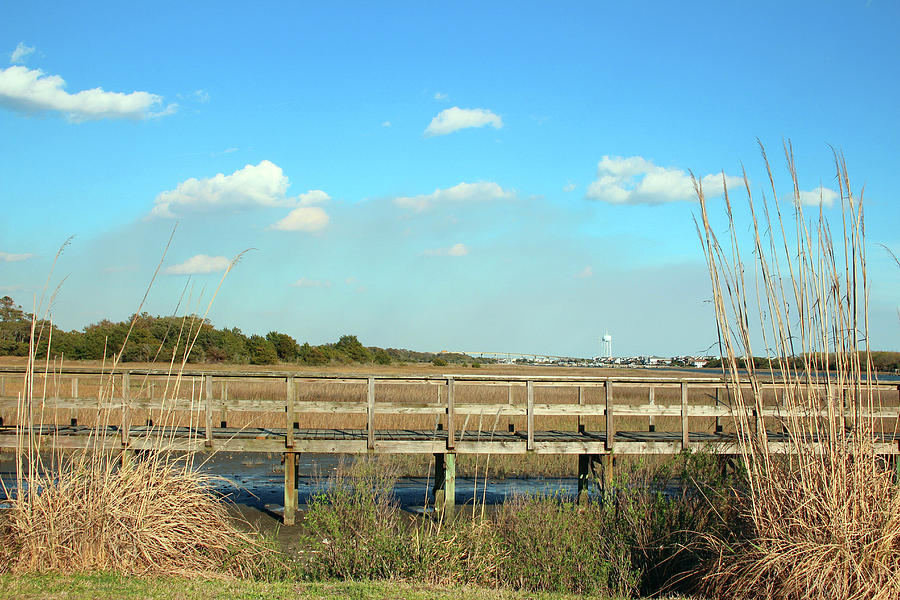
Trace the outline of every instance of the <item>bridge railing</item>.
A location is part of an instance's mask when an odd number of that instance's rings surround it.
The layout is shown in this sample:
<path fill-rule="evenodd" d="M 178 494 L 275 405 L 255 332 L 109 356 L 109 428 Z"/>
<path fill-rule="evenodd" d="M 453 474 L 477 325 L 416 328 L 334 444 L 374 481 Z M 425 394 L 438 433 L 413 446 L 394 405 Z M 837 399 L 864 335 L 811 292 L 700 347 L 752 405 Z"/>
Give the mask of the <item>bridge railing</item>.
<path fill-rule="evenodd" d="M 690 430 L 692 419 L 715 419 L 715 433 L 723 432 L 722 422 L 737 416 L 728 399 L 729 387 L 718 378 L 531 376 L 468 374 L 408 375 L 186 370 L 176 376 L 161 370 L 129 369 L 113 374 L 96 369 L 73 369 L 59 373 L 35 374 L 35 399 L 41 398 L 41 419 L 58 419 L 58 411 L 116 411 L 122 443 L 127 444 L 134 414 L 139 411 L 188 412 L 198 415 L 194 426 L 206 446 L 227 445 L 216 438 L 216 430 L 226 428 L 231 413 L 271 413 L 284 433 L 284 448 L 295 448 L 295 436 L 312 415 L 365 416 L 365 449 L 374 450 L 378 440 L 377 415 L 435 418 L 435 430 L 446 431 L 446 450 L 453 451 L 465 431 L 465 422 L 473 416 L 525 420 L 522 429 L 510 427 L 510 431 L 524 438 L 526 451 L 535 450 L 536 418 L 573 418 L 577 433 L 586 434 L 588 419 L 601 420 L 603 450 L 612 451 L 618 426 L 624 418 L 646 419 L 648 432 L 654 432 L 657 418 L 679 419 L 681 449 L 691 447 Z M 0 415 L 15 413 L 22 390 L 25 369 L 4 367 L 0 369 Z M 896 401 L 863 413 L 877 419 L 898 419 L 900 412 L 900 384 L 872 384 L 879 397 L 893 397 Z M 311 383 L 322 389 L 337 385 L 360 389 L 364 400 L 334 400 L 326 392 L 317 400 L 300 400 L 300 390 Z M 787 418 L 787 409 L 778 401 L 778 391 L 785 392 L 782 382 L 767 382 L 762 387 L 772 391 L 772 403 L 764 407 L 761 414 L 749 415 L 763 422 Z M 507 402 L 458 402 L 464 389 L 474 387 L 508 389 Z M 267 397 L 240 397 L 229 393 L 229 382 L 268 382 Z M 419 386 L 421 400 L 397 402 L 396 386 Z M 539 402 L 549 390 L 572 392 L 562 401 Z M 670 402 L 658 402 L 663 391 L 667 392 Z M 844 416 L 857 419 L 860 415 L 847 410 Z M 77 426 L 77 416 L 68 423 Z M 635 396 L 647 399 L 635 403 Z M 590 392 L 595 402 L 587 401 Z"/>

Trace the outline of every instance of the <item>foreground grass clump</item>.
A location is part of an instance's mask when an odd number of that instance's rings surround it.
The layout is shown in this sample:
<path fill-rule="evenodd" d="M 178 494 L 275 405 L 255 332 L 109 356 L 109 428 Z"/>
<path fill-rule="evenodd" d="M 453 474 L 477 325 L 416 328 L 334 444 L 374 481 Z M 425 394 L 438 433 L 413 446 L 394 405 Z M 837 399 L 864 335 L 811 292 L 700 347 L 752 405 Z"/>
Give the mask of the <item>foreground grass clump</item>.
<path fill-rule="evenodd" d="M 728 242 L 720 243 L 699 181 L 695 183 L 703 214 L 700 229 L 712 283 L 724 369 L 735 411 L 743 468 L 748 475 L 740 520 L 748 534 L 737 542 L 711 537 L 716 554 L 705 580 L 707 593 L 717 598 L 743 598 L 751 589 L 755 597 L 799 599 L 895 599 L 900 597 L 900 490 L 882 455 L 879 436 L 885 425 L 873 413 L 882 407 L 872 387 L 875 375 L 868 340 L 868 287 L 862 195 L 854 196 L 843 156 L 834 156 L 842 211 L 842 229 L 835 236 L 822 208 L 816 220 L 805 221 L 792 150 L 786 143 L 785 151 L 792 189 L 793 226 L 785 227 L 774 177 L 763 152 L 773 200 L 756 201 L 747 177 L 745 185 L 752 228 L 747 244 L 753 253 L 753 280 L 741 259 L 745 228 L 737 225 L 727 190 L 725 195 Z M 770 378 L 783 382 L 775 388 L 784 414 L 775 419 L 755 418 L 763 413 L 763 380 Z M 761 342 L 770 358 L 765 369 L 745 360 Z M 766 426 L 784 435 L 782 444 L 774 445 Z M 764 217 L 756 218 L 761 203 Z"/>
<path fill-rule="evenodd" d="M 701 554 L 700 536 L 711 532 L 728 537 L 726 515 L 730 515 L 733 498 L 728 494 L 714 462 L 704 455 L 685 456 L 653 469 L 634 464 L 603 497 L 580 504 L 561 496 L 520 496 L 491 511 L 465 506 L 455 519 L 411 519 L 391 500 L 392 478 L 370 461 L 360 461 L 346 474 L 337 477 L 325 492 L 313 500 L 305 519 L 311 551 L 297 567 L 304 579 L 395 579 L 427 582 L 440 585 L 474 585 L 521 590 L 631 597 L 692 587 L 685 574 L 694 573 L 707 556 Z M 685 485 L 677 492 L 662 492 L 676 478 Z"/>
<path fill-rule="evenodd" d="M 305 599 L 342 600 L 348 599 L 397 600 L 455 600 L 461 598 L 469 600 L 577 600 L 582 595 L 523 592 L 470 586 L 444 588 L 425 584 L 391 581 L 347 582 L 315 582 L 230 580 L 224 581 L 167 577 L 134 577 L 104 574 L 62 576 L 58 575 L 26 575 L 22 576 L 0 575 L 0 597 L 33 600 L 56 600 L 63 598 L 70 600 L 168 599 L 175 598 L 186 600 L 292 600 Z"/>
<path fill-rule="evenodd" d="M 60 465 L 44 470 L 40 464 L 32 468 L 23 490 L 13 498 L 3 524 L 0 567 L 17 573 L 54 571 L 69 572 L 102 571 L 147 574 L 195 574 L 224 572 L 242 575 L 252 573 L 266 552 L 252 535 L 238 529 L 206 477 L 194 471 L 188 463 L 161 452 L 155 452 L 123 462 L 120 455 L 102 453 L 64 457 Z"/>

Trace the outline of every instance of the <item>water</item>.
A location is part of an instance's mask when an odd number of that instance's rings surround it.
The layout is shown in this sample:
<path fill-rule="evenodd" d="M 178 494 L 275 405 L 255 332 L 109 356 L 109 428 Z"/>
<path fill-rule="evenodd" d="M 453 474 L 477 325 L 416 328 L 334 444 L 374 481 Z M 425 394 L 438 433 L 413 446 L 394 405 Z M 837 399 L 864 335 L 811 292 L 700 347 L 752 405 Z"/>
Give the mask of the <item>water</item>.
<path fill-rule="evenodd" d="M 202 471 L 220 477 L 215 489 L 236 503 L 270 509 L 283 506 L 284 476 L 280 455 L 219 452 L 203 464 L 197 463 Z M 577 479 L 573 477 L 563 478 L 545 477 L 523 478 L 489 478 L 486 486 L 483 478 L 456 477 L 456 505 L 471 504 L 477 493 L 477 500 L 489 504 L 499 504 L 516 495 L 533 494 L 556 494 L 573 497 L 577 494 Z M 329 477 L 335 474 L 343 459 L 340 455 L 324 454 L 298 454 L 300 474 L 297 483 L 300 508 L 306 505 L 315 495 L 327 490 Z M 398 479 L 392 493 L 400 506 L 408 510 L 414 510 L 433 501 L 434 477 L 403 477 Z"/>
<path fill-rule="evenodd" d="M 197 469 L 214 477 L 215 490 L 236 504 L 249 506 L 269 512 L 279 512 L 283 507 L 284 472 L 280 454 L 219 452 L 209 457 L 202 454 L 195 455 L 194 464 Z M 477 501 L 492 505 L 500 504 L 515 495 L 538 494 L 556 494 L 574 498 L 577 492 L 577 479 L 573 477 L 489 478 L 486 486 L 483 478 L 456 477 L 456 504 L 460 506 L 472 503 L 477 493 Z M 300 475 L 297 484 L 301 510 L 316 494 L 327 490 L 330 478 L 347 458 L 340 455 L 304 453 L 298 455 Z M 433 500 L 434 477 L 403 477 L 398 479 L 393 489 L 393 495 L 402 508 L 416 513 Z M 2 454 L 0 458 L 0 481 L 12 492 L 16 487 L 15 468 L 12 454 Z M 5 496 L 0 485 L 0 509 Z"/>

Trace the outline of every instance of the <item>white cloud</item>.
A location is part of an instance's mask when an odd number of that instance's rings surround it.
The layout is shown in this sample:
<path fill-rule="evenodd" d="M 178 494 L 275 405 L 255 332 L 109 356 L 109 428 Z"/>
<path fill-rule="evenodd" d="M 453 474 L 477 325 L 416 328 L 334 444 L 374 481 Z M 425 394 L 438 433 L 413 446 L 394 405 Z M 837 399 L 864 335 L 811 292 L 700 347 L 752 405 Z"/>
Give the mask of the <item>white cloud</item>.
<path fill-rule="evenodd" d="M 305 278 L 301 278 L 292 284 L 290 284 L 294 287 L 313 288 L 330 288 L 332 284 L 327 280 L 312 280 Z"/>
<path fill-rule="evenodd" d="M 210 178 L 199 179 L 191 178 L 179 183 L 175 189 L 163 192 L 157 196 L 151 214 L 162 217 L 174 217 L 176 212 L 218 210 L 225 207 L 244 208 L 257 206 L 268 207 L 295 206 L 299 203 L 324 196 L 326 200 L 328 195 L 320 190 L 313 190 L 296 198 L 290 198 L 286 196 L 287 189 L 290 183 L 280 167 L 267 160 L 263 160 L 257 165 L 248 165 L 228 175 L 220 173 Z"/>
<path fill-rule="evenodd" d="M 576 184 L 570 182 L 565 185 L 562 189 L 565 192 L 569 192 L 573 191 L 577 188 Z"/>
<path fill-rule="evenodd" d="M 660 167 L 639 156 L 625 158 L 604 156 L 598 164 L 597 179 L 590 184 L 586 195 L 587 199 L 603 201 L 614 204 L 647 204 L 652 205 L 678 201 L 689 201 L 696 200 L 696 195 L 689 175 L 686 171 L 671 167 Z M 701 178 L 705 196 L 714 197 L 722 195 L 723 191 L 721 174 L 710 174 Z M 743 186 L 743 179 L 733 176 L 726 176 L 728 188 Z"/>
<path fill-rule="evenodd" d="M 298 196 L 297 200 L 300 206 L 307 206 L 324 203 L 330 200 L 330 196 L 322 190 L 311 190 Z"/>
<path fill-rule="evenodd" d="M 434 117 L 424 133 L 426 137 L 445 135 L 466 128 L 475 128 L 489 125 L 497 129 L 503 126 L 501 117 L 486 109 L 462 109 L 457 106 L 444 110 Z"/>
<path fill-rule="evenodd" d="M 446 248 L 427 249 L 422 253 L 426 256 L 445 256 L 458 257 L 467 255 L 469 253 L 469 249 L 462 243 L 458 243 Z"/>
<path fill-rule="evenodd" d="M 0 71 L 0 106 L 25 113 L 35 113 L 57 111 L 65 114 L 70 121 L 76 122 L 101 119 L 144 119 L 172 114 L 177 110 L 177 103 L 162 107 L 162 96 L 142 91 L 128 93 L 108 92 L 99 87 L 71 94 L 65 91 L 65 81 L 57 75 L 45 75 L 40 69 L 29 69 L 23 66 L 12 66 Z"/>
<path fill-rule="evenodd" d="M 219 256 L 214 257 L 202 254 L 198 254 L 190 258 L 186 261 L 180 264 L 171 266 L 165 269 L 165 273 L 170 274 L 185 275 L 206 274 L 225 271 L 229 266 L 231 262 L 227 257 Z"/>
<path fill-rule="evenodd" d="M 818 207 L 820 203 L 826 207 L 831 208 L 840 197 L 839 193 L 830 189 L 820 185 L 820 186 L 809 191 L 800 191 L 799 194 L 800 203 L 803 205 L 814 206 Z"/>
<path fill-rule="evenodd" d="M 591 266 L 586 266 L 583 270 L 579 271 L 574 277 L 584 279 L 589 278 L 593 276 L 593 271 Z"/>
<path fill-rule="evenodd" d="M 505 190 L 495 182 L 485 182 L 469 183 L 463 182 L 452 187 L 444 189 L 437 189 L 430 194 L 407 197 L 399 197 L 394 199 L 394 203 L 399 206 L 417 211 L 428 209 L 432 204 L 451 203 L 480 202 L 486 201 L 511 199 L 515 197 L 515 191 Z"/>
<path fill-rule="evenodd" d="M 15 49 L 13 51 L 10 56 L 10 62 L 15 64 L 16 63 L 22 64 L 26 61 L 27 57 L 35 52 L 35 47 L 25 45 L 24 42 L 19 42 Z"/>
<path fill-rule="evenodd" d="M 445 93 L 440 92 L 436 92 L 434 95 L 434 99 L 439 101 L 443 101 L 448 99 L 448 95 Z"/>
<path fill-rule="evenodd" d="M 383 127 L 388 128 L 392 126 L 392 123 L 389 121 L 385 121 L 380 125 Z"/>
<path fill-rule="evenodd" d="M 271 226 L 272 229 L 284 231 L 297 231 L 314 232 L 324 229 L 331 220 L 325 210 L 317 206 L 302 206 L 294 209 L 286 216 Z"/>
<path fill-rule="evenodd" d="M 206 103 L 210 100 L 210 96 L 208 92 L 204 90 L 200 89 L 195 91 L 193 95 L 196 101 L 200 103 Z"/>
<path fill-rule="evenodd" d="M 27 260 L 33 257 L 33 254 L 29 253 L 16 254 L 4 252 L 0 251 L 0 262 L 18 262 Z"/>

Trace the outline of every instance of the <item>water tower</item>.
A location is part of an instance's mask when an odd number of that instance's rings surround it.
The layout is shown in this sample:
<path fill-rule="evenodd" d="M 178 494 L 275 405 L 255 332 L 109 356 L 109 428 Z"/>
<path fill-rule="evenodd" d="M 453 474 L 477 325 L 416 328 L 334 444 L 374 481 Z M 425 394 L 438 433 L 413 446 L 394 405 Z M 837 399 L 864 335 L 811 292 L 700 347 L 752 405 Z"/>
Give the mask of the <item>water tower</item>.
<path fill-rule="evenodd" d="M 603 358 L 612 358 L 612 337 L 607 331 L 602 337 L 602 354 Z"/>

